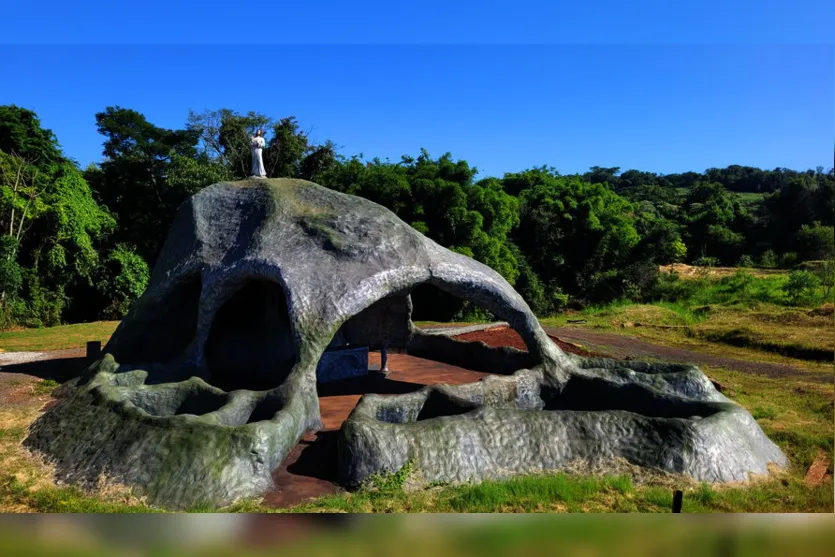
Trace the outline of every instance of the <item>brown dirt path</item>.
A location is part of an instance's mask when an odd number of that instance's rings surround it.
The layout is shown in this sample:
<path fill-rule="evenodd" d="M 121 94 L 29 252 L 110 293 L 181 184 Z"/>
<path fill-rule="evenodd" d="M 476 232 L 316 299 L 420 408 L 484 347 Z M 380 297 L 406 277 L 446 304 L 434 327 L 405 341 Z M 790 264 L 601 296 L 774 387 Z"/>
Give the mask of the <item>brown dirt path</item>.
<path fill-rule="evenodd" d="M 573 343 L 578 343 L 591 350 L 605 353 L 616 359 L 643 359 L 647 358 L 673 362 L 687 363 L 725 368 L 739 372 L 762 375 L 773 378 L 795 378 L 816 383 L 832 384 L 835 376 L 828 374 L 812 372 L 790 365 L 745 360 L 652 343 L 635 337 L 575 328 L 556 328 L 550 327 L 545 329 L 548 334 Z"/>

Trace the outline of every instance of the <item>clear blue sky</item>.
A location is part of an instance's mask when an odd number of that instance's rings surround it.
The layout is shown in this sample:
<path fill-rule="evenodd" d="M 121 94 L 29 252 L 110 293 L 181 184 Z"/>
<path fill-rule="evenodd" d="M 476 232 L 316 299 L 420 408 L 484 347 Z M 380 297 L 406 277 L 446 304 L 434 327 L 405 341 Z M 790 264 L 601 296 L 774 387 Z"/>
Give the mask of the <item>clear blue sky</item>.
<path fill-rule="evenodd" d="M 94 113 L 111 104 L 137 109 L 159 126 L 182 127 L 189 110 L 223 108 L 260 111 L 276 118 L 294 114 L 316 140 L 334 139 L 343 153 L 395 159 L 425 147 L 435 156 L 448 151 L 478 167 L 482 177 L 547 164 L 565 173 L 583 171 L 594 164 L 667 173 L 737 164 L 801 169 L 832 166 L 835 135 L 835 52 L 830 34 L 835 8 L 824 2 L 695 3 L 687 2 L 625 2 L 563 7 L 531 2 L 438 2 L 431 0 L 398 8 L 390 2 L 310 3 L 297 7 L 260 5 L 204 2 L 196 13 L 171 2 L 147 2 L 130 12 L 106 13 L 95 3 L 55 5 L 39 3 L 36 29 L 24 20 L 34 14 L 14 6 L 0 42 L 4 81 L 0 91 L 0 104 L 16 104 L 37 111 L 46 127 L 53 129 L 68 154 L 83 165 L 100 159 L 101 139 L 95 129 Z M 248 21 L 245 5 L 259 12 L 255 22 Z"/>

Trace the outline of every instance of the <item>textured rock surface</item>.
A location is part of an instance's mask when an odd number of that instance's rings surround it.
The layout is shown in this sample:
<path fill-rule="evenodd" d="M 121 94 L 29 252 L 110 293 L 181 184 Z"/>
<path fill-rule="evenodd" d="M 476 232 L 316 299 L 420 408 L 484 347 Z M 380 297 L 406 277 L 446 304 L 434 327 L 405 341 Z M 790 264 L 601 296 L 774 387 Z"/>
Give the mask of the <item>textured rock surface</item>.
<path fill-rule="evenodd" d="M 316 388 L 316 368 L 324 350 L 344 344 L 408 349 L 420 335 L 411 324 L 410 289 L 428 283 L 479 305 L 517 328 L 531 354 L 480 347 L 479 360 L 524 358 L 525 363 L 549 362 L 549 368 L 559 370 L 570 360 L 551 343 L 520 296 L 493 269 L 442 248 L 377 204 L 302 181 L 277 179 L 215 184 L 201 191 L 180 207 L 146 290 L 105 346 L 105 355 L 65 397 L 34 424 L 26 443 L 56 461 L 58 475 L 71 482 L 93 482 L 102 474 L 145 491 L 153 503 L 175 507 L 229 503 L 242 496 L 257 496 L 272 487 L 271 473 L 306 430 L 321 427 Z M 441 350 L 448 358 L 461 358 L 461 345 L 445 343 Z"/>
<path fill-rule="evenodd" d="M 95 482 L 101 474 L 144 491 L 152 503 L 173 507 L 228 504 L 241 497 L 260 495 L 273 487 L 271 474 L 307 430 L 322 427 L 316 390 L 317 367 L 325 351 L 346 346 L 401 349 L 420 356 L 497 374 L 477 383 L 457 387 L 435 386 L 412 394 L 385 398 L 367 394 L 344 425 L 340 442 L 340 471 L 345 484 L 356 485 L 375 472 L 394 471 L 411 459 L 427 479 L 463 481 L 559 467 L 576 458 L 597 459 L 620 456 L 638 464 L 682 472 L 710 481 L 740 480 L 751 472 L 765 472 L 767 462 L 786 463 L 749 414 L 717 393 L 707 378 L 695 368 L 581 359 L 566 354 L 550 341 L 521 297 L 493 269 L 442 248 L 375 203 L 297 180 L 257 180 L 215 184 L 195 195 L 179 209 L 146 291 L 113 335 L 102 357 L 74 384 L 62 389 L 65 398 L 36 421 L 25 443 L 55 461 L 60 478 L 78 483 Z M 427 283 L 488 310 L 518 331 L 528 349 L 496 348 L 420 331 L 411 323 L 411 290 Z"/>
<path fill-rule="evenodd" d="M 767 474 L 769 462 L 784 466 L 787 460 L 746 411 L 720 394 L 698 369 L 686 366 L 637 364 L 632 370 L 612 360 L 578 360 L 569 380 L 563 384 L 552 381 L 544 369 L 518 371 L 510 377 L 487 377 L 478 383 L 460 386 L 431 386 L 412 394 L 389 397 L 365 395 L 343 426 L 340 441 L 340 482 L 357 487 L 372 474 L 396 471 L 411 460 L 425 481 L 464 482 L 558 469 L 577 461 L 603 465 L 614 458 L 623 458 L 633 464 L 683 474 L 708 482 L 745 481 L 752 474 Z"/>

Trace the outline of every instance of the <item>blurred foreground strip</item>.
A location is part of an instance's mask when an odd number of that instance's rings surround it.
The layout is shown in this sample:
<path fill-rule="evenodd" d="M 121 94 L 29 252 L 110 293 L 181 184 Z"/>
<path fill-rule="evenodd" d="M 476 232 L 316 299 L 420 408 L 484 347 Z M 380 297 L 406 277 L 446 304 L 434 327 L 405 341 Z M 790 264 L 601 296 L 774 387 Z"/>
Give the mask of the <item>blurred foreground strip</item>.
<path fill-rule="evenodd" d="M 115 556 L 124 555 L 209 556 L 233 553 L 238 557 L 266 555 L 299 555 L 302 550 L 304 557 L 370 555 L 431 556 L 553 555 L 556 548 L 563 555 L 616 555 L 679 554 L 713 556 L 749 555 L 758 557 L 795 555 L 814 556 L 831 555 L 835 534 L 831 515 L 630 516 L 432 515 L 388 516 L 313 515 L 288 517 L 259 515 L 213 515 L 123 516 L 9 516 L 0 518 L 0 556 Z"/>

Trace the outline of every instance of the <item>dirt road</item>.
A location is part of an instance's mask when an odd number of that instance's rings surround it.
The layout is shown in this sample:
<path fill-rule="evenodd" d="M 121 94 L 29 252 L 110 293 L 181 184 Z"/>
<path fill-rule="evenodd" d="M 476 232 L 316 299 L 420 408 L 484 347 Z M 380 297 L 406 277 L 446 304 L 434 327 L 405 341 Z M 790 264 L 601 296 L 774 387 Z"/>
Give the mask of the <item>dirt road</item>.
<path fill-rule="evenodd" d="M 635 337 L 576 328 L 557 328 L 547 327 L 546 332 L 563 340 L 580 344 L 591 351 L 603 353 L 617 359 L 648 359 L 721 367 L 744 373 L 757 374 L 775 378 L 783 378 L 787 377 L 803 379 L 812 382 L 833 384 L 833 374 L 824 374 L 789 365 L 745 360 L 652 343 Z"/>

